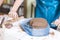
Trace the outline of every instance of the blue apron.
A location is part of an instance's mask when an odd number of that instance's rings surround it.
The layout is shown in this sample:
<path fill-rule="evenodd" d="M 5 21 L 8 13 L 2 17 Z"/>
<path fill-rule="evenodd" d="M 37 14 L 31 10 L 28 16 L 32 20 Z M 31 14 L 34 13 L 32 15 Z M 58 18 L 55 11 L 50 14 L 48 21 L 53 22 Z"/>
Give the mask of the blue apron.
<path fill-rule="evenodd" d="M 50 24 L 54 21 L 59 18 L 60 14 L 59 11 L 60 13 L 59 9 L 60 11 L 60 7 L 58 6 L 59 2 L 60 1 L 52 0 L 36 0 L 36 5 L 35 14 L 35 18 L 41 18 L 39 17 L 45 18 L 48 22 Z"/>

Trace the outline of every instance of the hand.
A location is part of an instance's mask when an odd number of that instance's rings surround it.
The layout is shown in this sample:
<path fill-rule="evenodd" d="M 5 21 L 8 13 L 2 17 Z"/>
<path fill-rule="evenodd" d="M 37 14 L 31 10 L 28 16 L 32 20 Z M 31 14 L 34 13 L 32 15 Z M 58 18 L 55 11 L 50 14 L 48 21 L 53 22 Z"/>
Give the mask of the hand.
<path fill-rule="evenodd" d="M 36 6 L 36 1 L 32 2 L 32 4 L 35 8 Z"/>
<path fill-rule="evenodd" d="M 19 20 L 24 19 L 24 16 L 22 16 L 16 19 L 17 20 L 14 19 L 5 21 L 3 25 L 5 26 L 5 28 L 9 29 L 13 27 L 13 24 L 16 24 L 13 22 L 18 22 L 17 25 L 19 25 L 21 24 L 17 21 L 21 21 Z"/>
<path fill-rule="evenodd" d="M 58 19 L 53 23 L 57 26 L 59 26 L 60 24 L 60 18 Z"/>
<path fill-rule="evenodd" d="M 8 14 L 8 16 L 15 19 L 18 18 L 18 14 L 16 12 L 10 11 Z"/>

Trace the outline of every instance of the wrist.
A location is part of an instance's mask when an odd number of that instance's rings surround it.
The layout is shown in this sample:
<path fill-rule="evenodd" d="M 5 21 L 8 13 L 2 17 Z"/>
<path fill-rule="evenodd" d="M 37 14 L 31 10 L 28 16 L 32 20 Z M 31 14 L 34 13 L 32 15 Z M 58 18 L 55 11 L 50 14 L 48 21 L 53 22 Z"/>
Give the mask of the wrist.
<path fill-rule="evenodd" d="M 16 12 L 16 10 L 14 9 L 9 10 L 12 12 Z"/>

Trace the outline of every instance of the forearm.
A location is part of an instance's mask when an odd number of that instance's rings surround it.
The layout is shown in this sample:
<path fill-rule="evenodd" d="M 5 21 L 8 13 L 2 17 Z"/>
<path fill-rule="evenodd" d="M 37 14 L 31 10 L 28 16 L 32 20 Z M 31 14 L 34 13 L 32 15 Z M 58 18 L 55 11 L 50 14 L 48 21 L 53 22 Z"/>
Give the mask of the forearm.
<path fill-rule="evenodd" d="M 23 0 L 16 0 L 11 10 L 12 11 L 16 12 L 21 4 L 22 4 Z"/>
<path fill-rule="evenodd" d="M 0 0 L 0 7 L 2 5 L 3 1 L 4 0 Z"/>

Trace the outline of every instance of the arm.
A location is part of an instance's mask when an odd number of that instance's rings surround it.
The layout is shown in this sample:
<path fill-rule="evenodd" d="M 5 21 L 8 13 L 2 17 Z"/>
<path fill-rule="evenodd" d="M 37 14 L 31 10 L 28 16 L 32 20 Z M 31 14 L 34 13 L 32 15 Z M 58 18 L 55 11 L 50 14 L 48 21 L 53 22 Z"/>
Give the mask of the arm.
<path fill-rule="evenodd" d="M 59 15 L 59 18 L 54 21 L 54 24 L 57 26 L 59 26 L 60 23 L 60 9 L 58 13 L 59 13 L 58 17 Z"/>
<path fill-rule="evenodd" d="M 2 5 L 3 1 L 4 0 L 0 0 L 0 7 Z"/>
<path fill-rule="evenodd" d="M 23 0 L 16 0 L 14 4 L 12 9 L 10 10 L 16 12 L 21 4 L 22 4 Z"/>
<path fill-rule="evenodd" d="M 19 7 L 22 3 L 24 0 L 16 0 L 12 8 L 9 13 L 8 13 L 10 17 L 14 18 L 18 17 L 17 12 L 15 11 L 17 11 Z"/>

